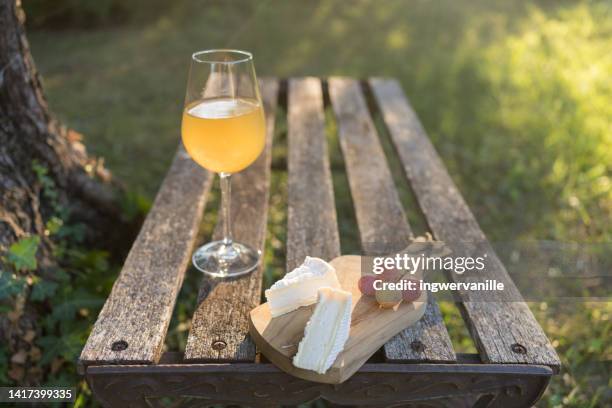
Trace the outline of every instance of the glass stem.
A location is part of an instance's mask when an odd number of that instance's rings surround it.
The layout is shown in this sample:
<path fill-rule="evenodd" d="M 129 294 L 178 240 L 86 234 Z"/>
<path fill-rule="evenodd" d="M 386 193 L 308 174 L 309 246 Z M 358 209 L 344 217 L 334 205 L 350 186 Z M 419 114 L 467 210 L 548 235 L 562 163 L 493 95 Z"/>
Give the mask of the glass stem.
<path fill-rule="evenodd" d="M 222 206 L 223 228 L 223 244 L 226 246 L 231 246 L 233 242 L 232 238 L 231 227 L 231 173 L 220 173 L 220 181 L 222 197 Z"/>

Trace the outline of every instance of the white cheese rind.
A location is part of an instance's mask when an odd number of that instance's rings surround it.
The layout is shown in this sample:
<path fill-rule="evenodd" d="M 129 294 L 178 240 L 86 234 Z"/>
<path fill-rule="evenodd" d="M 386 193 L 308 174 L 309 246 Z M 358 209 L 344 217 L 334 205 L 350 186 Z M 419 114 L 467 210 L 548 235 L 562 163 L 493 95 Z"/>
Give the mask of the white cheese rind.
<path fill-rule="evenodd" d="M 315 371 L 320 374 L 324 374 L 333 364 L 337 357 L 344 348 L 350 332 L 352 297 L 351 293 L 340 289 L 328 288 L 321 288 L 318 293 L 318 302 L 312 316 L 306 326 L 304 336 L 299 345 L 297 354 L 293 357 L 293 365 L 299 368 Z"/>
<path fill-rule="evenodd" d="M 334 268 L 322 259 L 313 257 L 306 257 L 304 261 L 300 266 L 289 273 L 282 279 L 273 284 L 265 293 L 267 301 L 272 317 L 276 317 L 292 311 L 302 306 L 307 306 L 316 302 L 318 290 L 323 287 L 341 288 L 340 287 Z"/>

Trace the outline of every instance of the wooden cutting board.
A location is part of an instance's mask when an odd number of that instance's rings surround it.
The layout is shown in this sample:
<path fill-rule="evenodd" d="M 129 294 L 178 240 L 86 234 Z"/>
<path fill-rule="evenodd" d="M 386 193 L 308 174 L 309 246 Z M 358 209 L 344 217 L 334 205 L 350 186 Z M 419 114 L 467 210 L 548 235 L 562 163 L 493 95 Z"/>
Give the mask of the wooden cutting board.
<path fill-rule="evenodd" d="M 403 302 L 394 309 L 381 309 L 373 297 L 363 296 L 358 288 L 358 281 L 361 275 L 361 256 L 350 255 L 339 257 L 330 262 L 335 267 L 339 281 L 343 289 L 352 292 L 352 314 L 350 334 L 344 349 L 338 356 L 334 363 L 325 374 L 319 374 L 314 371 L 301 369 L 293 366 L 292 359 L 303 336 L 304 329 L 316 305 L 305 307 L 272 319 L 266 302 L 250 312 L 250 333 L 261 353 L 274 364 L 284 371 L 299 378 L 317 382 L 337 384 L 346 380 L 354 373 L 384 344 L 396 334 L 418 321 L 424 315 L 428 295 L 424 291 L 418 300 L 412 303 Z"/>

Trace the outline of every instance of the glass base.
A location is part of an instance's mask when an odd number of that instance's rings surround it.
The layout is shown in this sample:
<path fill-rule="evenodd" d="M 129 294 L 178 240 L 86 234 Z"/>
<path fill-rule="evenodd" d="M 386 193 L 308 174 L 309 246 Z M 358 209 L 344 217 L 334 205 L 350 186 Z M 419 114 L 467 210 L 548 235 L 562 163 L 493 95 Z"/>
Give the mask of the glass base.
<path fill-rule="evenodd" d="M 192 258 L 193 264 L 198 270 L 208 275 L 219 278 L 230 278 L 243 275 L 252 272 L 258 265 L 261 257 L 261 253 L 247 245 L 236 242 L 227 244 L 223 241 L 213 241 L 197 249 L 194 253 Z"/>

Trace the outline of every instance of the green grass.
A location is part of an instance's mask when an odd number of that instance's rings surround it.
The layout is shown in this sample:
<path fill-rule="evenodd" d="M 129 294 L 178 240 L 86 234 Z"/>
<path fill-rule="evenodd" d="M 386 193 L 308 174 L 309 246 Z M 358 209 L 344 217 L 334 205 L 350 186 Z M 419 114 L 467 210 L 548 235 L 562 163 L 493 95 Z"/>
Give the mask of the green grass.
<path fill-rule="evenodd" d="M 235 2 L 177 2 L 155 19 L 93 30 L 38 31 L 28 34 L 51 107 L 65 123 L 84 134 L 89 151 L 106 159 L 107 166 L 131 189 L 152 198 L 168 166 L 179 139 L 180 114 L 190 53 L 196 49 L 231 47 L 253 50 L 259 75 L 293 76 L 308 75 L 392 76 L 399 79 L 452 176 L 491 240 L 539 239 L 588 242 L 610 242 L 612 230 L 612 4 L 602 1 L 547 1 L 533 2 L 481 1 L 412 1 L 375 2 L 287 1 Z M 562 305 L 542 302 L 531 307 L 559 352 L 565 365 L 548 390 L 540 406 L 597 407 L 610 402 L 610 303 Z M 286 175 L 282 170 L 286 124 L 278 123 L 265 283 L 270 284 L 284 267 Z M 348 187 L 341 170 L 335 170 L 334 181 L 344 251 L 358 246 Z M 186 282 L 172 328 L 171 346 L 181 348 L 197 282 Z M 446 321 L 460 333 L 466 331 L 453 305 L 443 305 Z M 333 122 L 327 114 L 334 168 L 341 169 Z M 471 350 L 473 345 L 460 334 L 453 339 L 459 350 Z M 216 217 L 209 210 L 203 230 L 208 235 Z M 414 202 L 407 188 L 401 188 L 402 200 L 407 206 Z M 409 212 L 412 224 L 419 225 L 418 217 Z"/>

